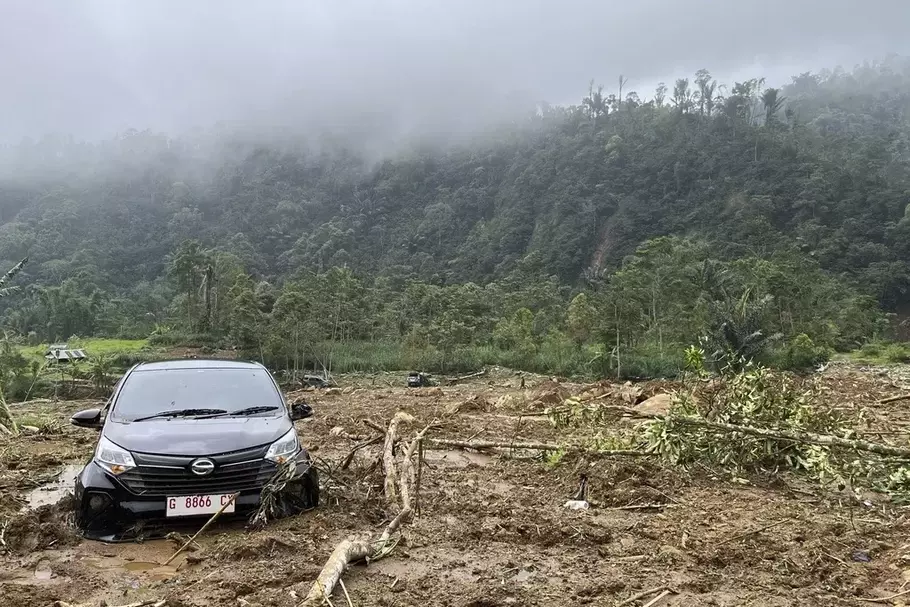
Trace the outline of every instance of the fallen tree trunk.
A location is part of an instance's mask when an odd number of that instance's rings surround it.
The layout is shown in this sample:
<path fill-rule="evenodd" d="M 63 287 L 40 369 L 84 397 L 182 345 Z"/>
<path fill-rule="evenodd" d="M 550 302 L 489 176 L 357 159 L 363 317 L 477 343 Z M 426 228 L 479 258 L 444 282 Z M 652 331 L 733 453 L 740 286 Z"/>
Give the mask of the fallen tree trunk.
<path fill-rule="evenodd" d="M 373 552 L 372 545 L 368 537 L 360 536 L 346 539 L 337 545 L 302 603 L 300 607 L 314 607 L 322 604 L 327 597 L 331 595 L 334 588 L 351 563 L 368 558 Z"/>
<path fill-rule="evenodd" d="M 904 394 L 896 395 L 879 400 L 877 404 L 886 404 L 903 400 L 910 400 L 910 393 Z"/>
<path fill-rule="evenodd" d="M 498 441 L 468 441 L 444 439 L 426 439 L 426 443 L 437 446 L 479 450 L 496 449 L 520 449 L 544 451 L 556 451 L 563 450 L 567 452 L 581 452 L 602 455 L 633 456 L 651 456 L 653 453 L 637 450 L 600 450 L 579 445 L 564 445 L 548 443 L 521 443 L 504 440 Z"/>
<path fill-rule="evenodd" d="M 431 426 L 427 426 L 413 439 L 405 452 L 401 462 L 401 467 L 399 473 L 401 504 L 402 512 L 407 511 L 410 516 L 412 503 L 409 488 L 414 481 L 413 468 L 411 460 L 415 452 L 420 441 L 423 440 L 425 434 Z"/>
<path fill-rule="evenodd" d="M 385 435 L 385 439 L 383 451 L 383 463 L 385 474 L 385 483 L 384 488 L 386 501 L 392 511 L 397 505 L 397 493 L 396 486 L 398 475 L 395 465 L 394 448 L 397 436 L 397 430 L 399 423 L 413 421 L 413 417 L 406 413 L 402 412 L 397 412 L 391 421 Z"/>
<path fill-rule="evenodd" d="M 854 450 L 870 452 L 882 455 L 910 459 L 910 449 L 888 445 L 857 439 L 847 439 L 832 435 L 825 435 L 806 432 L 794 432 L 785 430 L 769 429 L 718 422 L 714 422 L 702 419 L 689 417 L 671 417 L 665 418 L 655 417 L 655 419 L 665 419 L 676 423 L 732 432 L 737 432 L 763 438 L 790 440 L 796 442 L 846 448 Z"/>
<path fill-rule="evenodd" d="M 300 607 L 313 607 L 326 603 L 331 604 L 329 597 L 351 563 L 366 559 L 376 560 L 389 554 L 396 544 L 389 546 L 393 534 L 401 528 L 412 516 L 410 484 L 411 472 L 411 459 L 430 427 L 428 426 L 418 433 L 404 452 L 400 467 L 396 468 L 394 449 L 397 439 L 397 433 L 399 424 L 413 422 L 413 417 L 404 412 L 398 412 L 391 420 L 385 434 L 382 460 L 385 467 L 385 481 L 384 488 L 387 503 L 391 509 L 398 508 L 398 512 L 375 541 L 364 535 L 349 537 L 336 546 L 316 580 L 309 590 Z M 376 425 L 371 422 L 366 425 Z M 397 504 L 400 496 L 401 503 Z"/>
<path fill-rule="evenodd" d="M 483 369 L 483 370 L 473 373 L 466 375 L 453 378 L 447 380 L 447 385 L 454 385 L 459 382 L 474 378 L 483 376 L 487 374 L 487 369 Z"/>
<path fill-rule="evenodd" d="M 643 419 L 670 421 L 681 424 L 742 433 L 764 438 L 782 439 L 797 442 L 833 447 L 839 447 L 874 453 L 881 455 L 910 459 L 910 448 L 905 448 L 857 439 L 846 439 L 838 436 L 813 433 L 761 428 L 720 422 L 716 422 L 695 417 L 677 416 L 664 416 L 642 412 L 634 408 L 615 405 L 603 405 L 604 408 L 615 410 Z M 898 397 L 891 397 L 878 403 L 892 402 L 906 398 L 910 398 L 910 395 L 902 395 Z M 561 412 L 568 411 L 568 407 L 556 411 Z"/>

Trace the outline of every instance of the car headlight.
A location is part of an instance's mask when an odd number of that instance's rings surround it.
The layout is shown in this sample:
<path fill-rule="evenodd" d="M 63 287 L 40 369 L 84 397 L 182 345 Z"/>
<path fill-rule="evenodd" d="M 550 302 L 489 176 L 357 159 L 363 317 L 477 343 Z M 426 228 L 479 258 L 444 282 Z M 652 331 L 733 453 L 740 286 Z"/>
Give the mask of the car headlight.
<path fill-rule="evenodd" d="M 94 461 L 104 469 L 115 475 L 119 475 L 137 466 L 130 452 L 124 449 L 102 436 L 99 441 L 94 457 Z"/>
<path fill-rule="evenodd" d="M 289 431 L 270 446 L 264 458 L 273 461 L 280 465 L 295 455 L 299 449 L 299 444 L 296 429 L 292 427 Z"/>

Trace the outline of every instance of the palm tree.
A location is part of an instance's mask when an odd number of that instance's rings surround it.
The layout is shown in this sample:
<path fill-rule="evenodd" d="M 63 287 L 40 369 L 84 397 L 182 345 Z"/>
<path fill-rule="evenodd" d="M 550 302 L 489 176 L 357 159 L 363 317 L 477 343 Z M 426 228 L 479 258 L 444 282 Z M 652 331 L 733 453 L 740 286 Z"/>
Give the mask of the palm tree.
<path fill-rule="evenodd" d="M 676 81 L 673 93 L 673 102 L 676 108 L 682 113 L 688 113 L 691 106 L 692 98 L 692 93 L 689 87 L 689 80 L 686 78 L 681 78 Z"/>
<path fill-rule="evenodd" d="M 599 116 L 607 114 L 608 110 L 607 98 L 603 94 L 603 86 L 599 86 L 596 91 L 594 88 L 594 81 L 592 80 L 589 86 L 589 95 L 583 99 L 582 104 L 587 109 L 595 127 Z"/>
<path fill-rule="evenodd" d="M 666 98 L 667 88 L 666 83 L 660 82 L 657 87 L 654 94 L 654 103 L 656 107 L 663 107 L 664 102 Z"/>
<path fill-rule="evenodd" d="M 769 126 L 773 123 L 785 100 L 785 98 L 780 96 L 780 89 L 774 88 L 769 88 L 764 91 L 761 99 L 765 109 L 765 125 Z"/>
<path fill-rule="evenodd" d="M 716 100 L 715 93 L 718 87 L 717 81 L 711 78 L 710 72 L 702 68 L 696 74 L 695 82 L 699 89 L 697 95 L 699 107 L 699 113 L 709 116 L 712 115 Z"/>

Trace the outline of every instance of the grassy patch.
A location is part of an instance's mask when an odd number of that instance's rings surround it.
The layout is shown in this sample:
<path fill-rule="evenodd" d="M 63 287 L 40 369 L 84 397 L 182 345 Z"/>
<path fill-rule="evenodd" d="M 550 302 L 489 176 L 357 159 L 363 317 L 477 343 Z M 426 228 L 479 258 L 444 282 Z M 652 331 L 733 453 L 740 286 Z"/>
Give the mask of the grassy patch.
<path fill-rule="evenodd" d="M 62 342 L 67 344 L 69 349 L 84 349 L 89 358 L 99 356 L 113 356 L 123 354 L 139 353 L 151 349 L 147 340 L 110 339 L 104 338 L 88 338 Z M 49 344 L 43 344 L 39 346 L 20 346 L 20 350 L 23 355 L 31 359 L 43 360 Z"/>
<path fill-rule="evenodd" d="M 870 342 L 858 350 L 849 353 L 845 356 L 848 360 L 870 364 L 889 364 L 910 363 L 910 343 L 906 342 Z"/>

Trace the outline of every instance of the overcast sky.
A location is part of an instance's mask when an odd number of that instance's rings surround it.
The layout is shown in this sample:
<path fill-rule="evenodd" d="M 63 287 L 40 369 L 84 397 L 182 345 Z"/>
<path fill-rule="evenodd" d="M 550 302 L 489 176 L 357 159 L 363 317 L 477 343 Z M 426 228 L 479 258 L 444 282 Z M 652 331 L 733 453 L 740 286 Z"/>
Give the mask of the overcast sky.
<path fill-rule="evenodd" d="M 784 83 L 795 73 L 874 59 L 891 52 L 910 55 L 910 0 L 472 0 L 0 0 L 0 142 L 57 131 L 94 139 L 131 127 L 176 132 L 222 120 L 303 128 L 310 124 L 347 126 L 362 120 L 380 120 L 390 127 L 445 130 L 480 124 L 520 101 L 578 102 L 592 77 L 614 91 L 619 73 L 629 78 L 629 87 L 648 97 L 655 84 L 708 67 L 721 82 L 764 74 L 769 82 Z"/>

